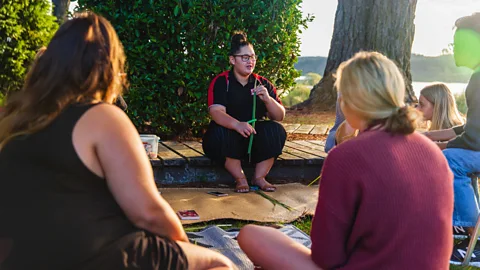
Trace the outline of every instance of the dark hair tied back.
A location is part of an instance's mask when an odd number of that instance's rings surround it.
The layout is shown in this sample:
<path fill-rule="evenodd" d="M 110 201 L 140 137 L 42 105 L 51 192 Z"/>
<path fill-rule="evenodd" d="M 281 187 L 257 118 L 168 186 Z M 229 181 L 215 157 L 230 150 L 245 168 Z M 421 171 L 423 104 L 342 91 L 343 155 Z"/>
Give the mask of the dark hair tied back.
<path fill-rule="evenodd" d="M 231 41 L 230 55 L 234 55 L 243 47 L 252 44 L 248 41 L 247 40 L 247 35 L 242 31 L 235 31 L 233 35 Z"/>
<path fill-rule="evenodd" d="M 398 108 L 394 111 L 390 117 L 386 118 L 384 126 L 385 130 L 393 134 L 400 134 L 405 135 L 413 133 L 417 127 L 417 123 L 420 115 L 417 110 L 412 107 L 408 106 L 405 106 Z"/>
<path fill-rule="evenodd" d="M 478 33 L 480 33 L 480 12 L 476 12 L 471 15 L 462 17 L 458 19 L 455 23 L 455 26 L 459 29 L 468 29 L 476 31 Z"/>

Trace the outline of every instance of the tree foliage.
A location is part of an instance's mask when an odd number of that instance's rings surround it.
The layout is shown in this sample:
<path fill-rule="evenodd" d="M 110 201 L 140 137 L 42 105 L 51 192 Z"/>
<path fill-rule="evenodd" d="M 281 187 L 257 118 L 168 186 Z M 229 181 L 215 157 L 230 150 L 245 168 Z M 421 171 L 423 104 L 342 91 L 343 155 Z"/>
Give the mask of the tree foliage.
<path fill-rule="evenodd" d="M 228 55 L 231 34 L 235 30 L 245 30 L 259 57 L 255 72 L 270 79 L 278 88 L 287 89 L 294 85 L 294 80 L 299 74 L 294 68 L 300 45 L 298 34 L 312 17 L 303 17 L 299 7 L 301 0 L 189 0 L 138 0 L 124 1 L 102 0 L 78 0 L 79 8 L 91 10 L 104 16 L 112 22 L 124 46 L 127 56 L 129 78 L 131 87 L 126 97 L 129 107 L 129 115 L 141 132 L 151 132 L 163 135 L 170 135 L 182 133 L 190 129 L 197 133 L 208 123 L 207 102 L 207 90 L 210 80 L 217 74 L 229 68 Z"/>
<path fill-rule="evenodd" d="M 55 19 L 51 14 L 51 5 L 49 0 L 0 0 L 0 93 L 6 94 L 11 91 L 15 91 L 21 88 L 25 74 L 35 55 L 37 50 L 41 47 L 47 44 L 57 27 Z"/>

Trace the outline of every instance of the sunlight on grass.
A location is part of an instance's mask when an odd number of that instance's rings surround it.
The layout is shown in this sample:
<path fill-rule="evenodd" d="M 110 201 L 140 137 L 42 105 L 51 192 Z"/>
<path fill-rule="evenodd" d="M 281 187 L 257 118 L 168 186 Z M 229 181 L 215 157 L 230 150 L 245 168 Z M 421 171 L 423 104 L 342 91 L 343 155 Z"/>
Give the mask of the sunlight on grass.
<path fill-rule="evenodd" d="M 184 225 L 185 231 L 190 232 L 200 231 L 209 226 L 215 225 L 225 230 L 236 228 L 240 229 L 241 228 L 246 225 L 251 224 L 267 226 L 271 226 L 275 227 L 281 225 L 291 224 L 297 227 L 305 233 L 310 234 L 311 223 L 312 221 L 312 216 L 303 216 L 294 221 L 290 223 L 264 223 L 252 221 L 226 219 L 224 219 L 188 225 Z"/>
<path fill-rule="evenodd" d="M 289 91 L 287 95 L 281 98 L 282 102 L 286 107 L 290 107 L 294 105 L 302 102 L 309 98 L 310 92 L 314 85 L 318 83 L 322 79 L 321 75 L 314 73 L 307 73 L 307 74 L 296 79 L 296 84 L 294 88 L 290 91 Z"/>
<path fill-rule="evenodd" d="M 480 269 L 480 268 L 474 267 L 469 266 L 467 267 L 458 266 L 450 265 L 450 270 L 476 270 Z"/>

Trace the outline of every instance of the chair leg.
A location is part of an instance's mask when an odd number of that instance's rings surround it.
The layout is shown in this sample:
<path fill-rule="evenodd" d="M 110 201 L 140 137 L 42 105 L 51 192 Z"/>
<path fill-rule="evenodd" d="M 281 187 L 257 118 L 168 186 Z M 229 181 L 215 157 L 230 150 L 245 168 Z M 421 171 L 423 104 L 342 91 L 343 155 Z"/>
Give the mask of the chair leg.
<path fill-rule="evenodd" d="M 478 238 L 480 234 L 480 214 L 479 216 L 474 230 L 474 234 L 471 237 L 469 243 L 465 257 L 463 262 L 462 265 L 465 266 L 469 265 L 472 255 L 474 249 L 477 242 Z"/>
<path fill-rule="evenodd" d="M 476 197 L 477 201 L 477 203 L 480 203 L 479 186 L 478 180 L 479 180 L 478 176 L 474 174 L 474 175 L 471 176 L 471 183 L 473 187 L 474 193 Z"/>
<path fill-rule="evenodd" d="M 470 262 L 473 252 L 474 249 L 480 234 L 480 214 L 475 225 L 474 234 L 471 236 L 467 250 L 462 266 L 468 266 Z M 477 202 L 478 200 L 478 180 L 479 180 L 478 176 L 474 176 L 473 178 L 472 176 L 472 183 L 474 186 L 475 195 L 477 196 Z"/>

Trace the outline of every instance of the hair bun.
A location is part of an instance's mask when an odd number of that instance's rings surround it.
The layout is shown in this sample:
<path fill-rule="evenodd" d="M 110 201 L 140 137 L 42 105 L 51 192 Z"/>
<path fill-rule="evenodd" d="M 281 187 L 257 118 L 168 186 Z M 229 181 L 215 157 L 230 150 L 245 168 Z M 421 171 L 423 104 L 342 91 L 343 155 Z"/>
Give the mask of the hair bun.
<path fill-rule="evenodd" d="M 247 35 L 242 31 L 237 31 L 233 34 L 231 42 L 233 44 L 231 45 L 238 44 L 242 44 L 242 43 L 247 41 Z"/>
<path fill-rule="evenodd" d="M 417 122 L 419 118 L 419 114 L 417 110 L 409 106 L 405 106 L 395 109 L 391 116 L 387 118 L 385 125 L 386 130 L 393 133 L 400 134 L 409 134 L 414 132 L 417 126 Z"/>
<path fill-rule="evenodd" d="M 252 46 L 252 44 L 251 43 L 247 41 L 247 35 L 242 31 L 235 31 L 232 36 L 231 39 L 231 44 L 230 51 L 229 55 L 232 56 L 232 55 L 236 55 L 241 48 L 248 45 Z"/>

